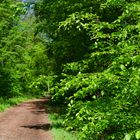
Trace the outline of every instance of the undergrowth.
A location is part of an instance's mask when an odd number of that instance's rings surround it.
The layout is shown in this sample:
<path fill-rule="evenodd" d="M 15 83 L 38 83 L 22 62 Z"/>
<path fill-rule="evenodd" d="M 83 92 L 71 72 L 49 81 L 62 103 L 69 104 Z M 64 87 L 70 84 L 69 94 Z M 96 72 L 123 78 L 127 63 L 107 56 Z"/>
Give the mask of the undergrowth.
<path fill-rule="evenodd" d="M 0 97 L 0 112 L 2 112 L 9 108 L 10 107 L 18 104 L 27 100 L 35 98 L 36 97 L 30 96 L 18 96 L 16 97 L 10 98 L 8 99 Z"/>
<path fill-rule="evenodd" d="M 51 129 L 53 136 L 53 140 L 78 140 L 76 134 L 76 133 L 69 131 L 68 132 L 64 126 L 63 121 L 64 123 L 64 117 L 65 111 L 64 107 L 57 106 L 57 107 L 53 105 L 47 105 L 47 109 L 49 113 L 49 120 L 51 123 Z"/>

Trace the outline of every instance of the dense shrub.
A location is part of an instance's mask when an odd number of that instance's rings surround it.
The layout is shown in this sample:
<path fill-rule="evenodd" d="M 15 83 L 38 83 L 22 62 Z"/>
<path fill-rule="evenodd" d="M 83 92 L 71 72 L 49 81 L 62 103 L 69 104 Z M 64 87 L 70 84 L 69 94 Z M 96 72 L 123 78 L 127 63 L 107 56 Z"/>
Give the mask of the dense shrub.
<path fill-rule="evenodd" d="M 127 140 L 134 139 L 139 139 L 139 129 L 140 125 L 139 120 L 139 111 L 140 99 L 139 88 L 140 80 L 139 69 L 140 35 L 140 2 L 136 1 L 118 0 L 105 0 L 85 1 L 81 0 L 75 1 L 71 0 L 67 1 L 60 1 L 52 0 L 54 1 L 42 0 L 35 8 L 38 18 L 42 23 L 42 30 L 46 31 L 48 35 L 53 41 L 49 43 L 48 49 L 49 59 L 54 61 L 54 73 L 59 74 L 59 78 L 60 78 L 52 88 L 51 92 L 53 96 L 53 100 L 59 103 L 64 103 L 67 107 L 67 111 L 66 118 L 64 123 L 68 130 L 75 130 L 79 132 L 79 139 L 100 140 L 123 139 Z"/>

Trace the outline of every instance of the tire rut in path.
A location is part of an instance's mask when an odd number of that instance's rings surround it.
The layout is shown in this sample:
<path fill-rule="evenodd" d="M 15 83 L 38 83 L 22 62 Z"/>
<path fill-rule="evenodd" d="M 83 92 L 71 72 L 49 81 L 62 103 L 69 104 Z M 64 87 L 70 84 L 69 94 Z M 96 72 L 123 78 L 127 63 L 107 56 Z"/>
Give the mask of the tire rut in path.
<path fill-rule="evenodd" d="M 50 130 L 49 131 L 50 125 L 50 124 L 48 120 L 48 115 L 46 112 L 44 105 L 48 100 L 49 99 L 35 99 L 37 100 L 33 100 L 25 102 L 17 106 L 13 107 L 2 113 L 0 113 L 0 140 L 52 140 L 52 136 Z"/>

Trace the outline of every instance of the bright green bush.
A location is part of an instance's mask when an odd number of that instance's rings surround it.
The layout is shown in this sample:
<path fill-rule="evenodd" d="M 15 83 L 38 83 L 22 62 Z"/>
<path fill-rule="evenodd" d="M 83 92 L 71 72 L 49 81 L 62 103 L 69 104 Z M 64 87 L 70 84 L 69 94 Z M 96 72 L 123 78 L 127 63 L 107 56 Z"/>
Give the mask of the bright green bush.
<path fill-rule="evenodd" d="M 140 67 L 139 68 L 140 46 L 140 2 L 136 0 L 131 1 L 125 0 L 105 0 L 85 1 L 81 0 L 75 1 L 71 0 L 67 1 L 62 0 L 58 1 L 54 0 L 52 1 L 44 0 L 35 6 L 36 15 L 42 22 L 42 30 L 45 30 L 53 41 L 49 43 L 48 52 L 52 55 L 48 55 L 49 59 L 54 61 L 54 65 L 52 65 L 54 73 L 59 74 L 59 80 L 57 80 L 55 86 L 52 87 L 51 92 L 53 96 L 53 100 L 59 103 L 64 103 L 67 107 L 67 113 L 64 125 L 70 130 L 75 130 L 79 132 L 79 139 L 92 140 L 109 140 L 114 139 L 119 140 L 123 139 L 128 140 L 135 139 L 139 139 L 139 126 L 140 128 L 139 117 L 140 95 L 139 91 L 140 77 L 139 73 Z"/>

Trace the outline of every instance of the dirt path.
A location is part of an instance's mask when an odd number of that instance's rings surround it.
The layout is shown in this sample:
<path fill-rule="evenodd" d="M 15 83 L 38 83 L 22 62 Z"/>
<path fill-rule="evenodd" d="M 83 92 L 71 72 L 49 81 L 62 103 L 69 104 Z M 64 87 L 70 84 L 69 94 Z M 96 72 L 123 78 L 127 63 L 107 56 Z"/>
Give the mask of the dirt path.
<path fill-rule="evenodd" d="M 47 118 L 47 114 L 44 107 L 45 102 L 47 102 L 47 99 L 37 99 L 39 100 L 34 100 L 26 102 L 23 103 L 17 106 L 11 108 L 5 112 L 1 113 L 0 114 L 0 140 L 52 140 L 52 136 L 50 130 L 49 131 L 50 125 L 50 124 Z"/>

